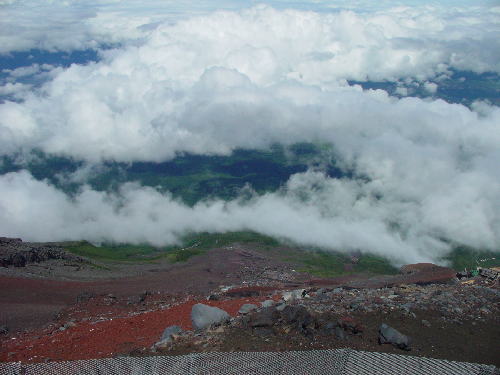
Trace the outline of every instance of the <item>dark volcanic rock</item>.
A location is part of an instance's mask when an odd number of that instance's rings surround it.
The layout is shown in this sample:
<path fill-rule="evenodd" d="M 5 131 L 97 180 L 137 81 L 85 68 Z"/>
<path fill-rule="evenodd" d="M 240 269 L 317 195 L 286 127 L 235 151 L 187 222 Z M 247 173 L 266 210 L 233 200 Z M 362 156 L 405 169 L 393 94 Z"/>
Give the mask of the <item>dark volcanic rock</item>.
<path fill-rule="evenodd" d="M 335 326 L 335 336 L 340 340 L 344 340 L 346 337 L 345 331 L 341 328 L 337 326 L 336 328 Z"/>
<path fill-rule="evenodd" d="M 27 261 L 27 257 L 20 253 L 14 253 L 10 258 L 10 263 L 15 267 L 23 267 L 26 265 Z M 5 263 L 9 264 L 8 261 Z"/>
<path fill-rule="evenodd" d="M 345 331 L 350 333 L 355 334 L 363 332 L 364 328 L 361 324 L 351 317 L 347 316 L 348 317 L 343 317 L 338 320 L 337 325 Z"/>
<path fill-rule="evenodd" d="M 262 308 L 261 310 L 250 315 L 248 321 L 248 325 L 253 328 L 260 327 L 272 327 L 276 323 L 279 318 L 279 312 L 273 307 Z"/>
<path fill-rule="evenodd" d="M 0 237 L 0 246 L 5 244 L 9 244 L 22 243 L 22 239 L 18 238 Z"/>
<path fill-rule="evenodd" d="M 0 326 L 0 335 L 4 335 L 8 333 L 9 331 L 8 327 L 4 325 L 2 326 Z"/>
<path fill-rule="evenodd" d="M 382 344 L 389 343 L 393 345 L 398 348 L 405 350 L 410 350 L 411 339 L 407 336 L 401 333 L 395 329 L 385 324 L 382 324 L 379 329 L 379 343 Z"/>
<path fill-rule="evenodd" d="M 87 302 L 94 297 L 95 297 L 95 294 L 91 292 L 85 291 L 78 295 L 76 299 L 77 301 L 77 303 L 85 303 Z"/>
<path fill-rule="evenodd" d="M 299 328 L 304 329 L 310 325 L 314 322 L 314 318 L 304 305 L 295 305 L 293 306 L 286 306 L 281 313 L 281 317 L 284 323 L 293 325 Z"/>
<path fill-rule="evenodd" d="M 82 262 L 84 259 L 69 253 L 60 246 L 49 243 L 36 243 L 24 242 L 18 238 L 14 238 L 0 237 L 0 265 L 4 267 L 14 266 L 15 267 L 24 267 L 30 263 L 38 263 L 53 259 L 62 259 L 71 261 Z"/>

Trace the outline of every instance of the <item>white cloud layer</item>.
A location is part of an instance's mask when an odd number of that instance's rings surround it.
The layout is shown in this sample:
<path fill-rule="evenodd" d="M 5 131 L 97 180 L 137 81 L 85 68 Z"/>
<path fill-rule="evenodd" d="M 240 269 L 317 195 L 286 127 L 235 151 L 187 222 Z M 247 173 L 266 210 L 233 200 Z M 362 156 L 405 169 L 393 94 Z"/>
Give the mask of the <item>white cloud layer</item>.
<path fill-rule="evenodd" d="M 320 246 L 375 251 L 405 261 L 428 260 L 445 250 L 441 237 L 483 248 L 500 248 L 500 108 L 477 102 L 471 109 L 441 101 L 389 97 L 385 91 L 367 91 L 346 84 L 346 79 L 396 80 L 418 79 L 431 93 L 439 88 L 431 79 L 455 69 L 500 72 L 499 9 L 486 4 L 470 6 L 427 5 L 372 8 L 315 12 L 298 9 L 283 10 L 261 5 L 239 11 L 208 12 L 208 2 L 201 2 L 200 14 L 194 17 L 165 12 L 153 17 L 145 8 L 131 16 L 132 2 L 124 1 L 100 6 L 77 2 L 38 4 L 16 0 L 2 7 L 11 17 L 2 18 L 0 46 L 6 50 L 33 48 L 83 48 L 104 43 L 124 43 L 124 47 L 104 52 L 102 62 L 51 71 L 52 79 L 36 91 L 27 93 L 12 83 L 2 91 L 22 94 L 24 102 L 0 104 L 0 153 L 7 154 L 36 148 L 89 161 L 163 161 L 182 151 L 203 154 L 228 154 L 235 148 L 264 148 L 275 142 L 323 141 L 333 143 L 340 161 L 368 179 L 364 182 L 332 180 L 314 173 L 292 176 L 287 193 L 270 193 L 247 204 L 214 202 L 189 208 L 153 190 L 125 185 L 120 198 L 85 189 L 73 202 L 54 188 L 23 173 L 0 176 L 0 224 L 5 234 L 37 239 L 85 238 L 99 240 L 170 242 L 186 230 L 233 230 L 246 228 Z M 55 10 L 48 20 L 28 18 L 37 12 Z M 297 198 L 295 192 L 301 187 L 310 197 L 306 204 Z M 17 28 L 12 28 L 16 13 L 21 18 Z"/>
<path fill-rule="evenodd" d="M 370 193 L 378 189 L 352 181 L 331 179 L 318 172 L 309 172 L 293 176 L 283 191 L 272 193 L 244 202 L 240 201 L 224 202 L 220 201 L 202 202 L 191 208 L 151 188 L 141 187 L 132 183 L 123 185 L 119 194 L 109 194 L 85 188 L 73 199 L 43 181 L 37 181 L 25 171 L 0 176 L 0 222 L 3 234 L 41 241 L 83 238 L 93 241 L 109 241 L 139 243 L 147 242 L 158 245 L 177 242 L 182 234 L 191 231 L 223 232 L 230 230 L 251 230 L 303 244 L 345 250 L 360 250 L 387 256 L 396 263 L 435 261 L 449 249 L 448 245 L 438 240 L 436 235 L 451 236 L 464 243 L 489 247 L 499 240 L 498 226 L 494 227 L 488 224 L 499 222 L 498 211 L 485 209 L 488 204 L 488 197 L 478 197 L 474 189 L 449 195 L 435 195 L 425 202 L 402 201 L 390 196 L 377 200 Z M 391 229 L 391 223 L 400 225 L 400 230 Z M 465 205 L 462 198 L 470 198 Z"/>
<path fill-rule="evenodd" d="M 9 153 L 21 147 L 36 148 L 95 161 L 103 159 L 130 160 L 165 160 L 180 151 L 199 153 L 227 153 L 236 147 L 262 147 L 274 141 L 290 142 L 313 139 L 339 140 L 338 131 L 354 124 L 353 131 L 363 123 L 382 117 L 391 126 L 401 126 L 395 122 L 415 123 L 413 116 L 408 114 L 416 104 L 423 112 L 424 121 L 435 121 L 432 108 L 438 106 L 457 116 L 472 118 L 465 110 L 442 104 L 393 103 L 381 93 L 362 93 L 358 88 L 346 87 L 345 79 L 397 80 L 411 77 L 425 81 L 429 92 L 438 88 L 426 78 L 447 73 L 449 68 L 500 71 L 500 41 L 493 37 L 500 28 L 497 12 L 486 7 L 469 8 L 401 7 L 366 13 L 347 11 L 327 13 L 293 10 L 278 10 L 265 6 L 259 6 L 238 12 L 217 12 L 159 24 L 145 35 L 140 43 L 105 52 L 103 61 L 85 66 L 74 65 L 66 69 L 58 68 L 51 73 L 54 78 L 38 91 L 26 94 L 24 103 L 0 105 L 1 152 Z M 3 91 L 12 91 L 13 87 L 4 87 Z M 344 110 L 356 107 L 355 111 Z"/>

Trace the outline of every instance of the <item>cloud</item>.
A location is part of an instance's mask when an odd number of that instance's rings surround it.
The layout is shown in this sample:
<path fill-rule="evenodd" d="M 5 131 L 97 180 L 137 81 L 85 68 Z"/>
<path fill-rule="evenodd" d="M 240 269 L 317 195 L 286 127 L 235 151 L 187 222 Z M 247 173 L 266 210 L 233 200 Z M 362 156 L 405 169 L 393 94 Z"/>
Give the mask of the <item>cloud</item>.
<path fill-rule="evenodd" d="M 308 172 L 293 176 L 283 191 L 256 196 L 249 201 L 214 201 L 202 202 L 191 208 L 151 188 L 141 187 L 133 183 L 124 184 L 117 194 L 98 192 L 86 187 L 75 197 L 70 198 L 45 182 L 36 180 L 25 171 L 0 175 L 0 223 L 5 234 L 38 241 L 83 238 L 96 242 L 105 241 L 140 243 L 147 242 L 156 245 L 176 243 L 181 235 L 191 231 L 223 232 L 230 230 L 253 230 L 306 245 L 331 249 L 368 251 L 386 256 L 398 263 L 437 260 L 448 248 L 447 244 L 428 234 L 428 225 L 412 216 L 425 216 L 426 212 L 413 203 L 397 202 L 388 197 L 388 202 L 379 202 L 367 193 L 367 189 L 357 182 L 326 178 L 322 173 Z M 477 236 L 484 234 L 484 222 L 473 217 L 468 222 L 451 223 L 459 233 L 462 229 L 479 230 Z M 437 220 L 447 220 L 454 215 L 449 205 L 452 200 L 439 200 L 448 210 L 439 210 L 440 216 Z M 401 226 L 408 226 L 404 232 L 391 229 L 388 220 L 398 220 Z M 486 243 L 494 238 L 479 238 Z M 417 212 L 409 214 L 413 205 Z M 428 213 L 433 216 L 433 206 Z M 498 232 L 490 235 L 498 237 Z"/>
<path fill-rule="evenodd" d="M 25 96 L 29 91 L 32 87 L 32 86 L 28 84 L 18 83 L 11 83 L 9 82 L 4 85 L 0 86 L 0 99 L 3 97 L 11 97 L 15 99 L 19 99 L 19 100 L 25 97 Z"/>
<path fill-rule="evenodd" d="M 459 69 L 478 71 L 498 70 L 499 44 L 497 36 L 500 26 L 498 21 L 499 7 L 487 1 L 477 2 L 472 6 L 466 1 L 449 4 L 433 1 L 420 2 L 416 5 L 409 1 L 389 2 L 357 2 L 335 1 L 301 2 L 267 1 L 273 8 L 244 1 L 188 1 L 150 0 L 141 2 L 131 1 L 91 1 L 87 0 L 43 2 L 20 0 L 2 5 L 0 53 L 33 49 L 56 50 L 70 50 L 96 48 L 105 45 L 146 45 L 154 43 L 164 49 L 167 43 L 182 52 L 183 47 L 194 52 L 202 50 L 206 54 L 218 48 L 229 67 L 248 63 L 247 69 L 259 70 L 251 62 L 267 63 L 264 53 L 272 51 L 280 67 L 292 75 L 301 76 L 309 80 L 323 81 L 326 75 L 332 80 L 340 78 L 369 79 L 397 79 L 401 74 L 424 79 L 449 66 Z M 227 11 L 211 13 L 216 10 Z"/>
<path fill-rule="evenodd" d="M 201 14 L 218 9 L 237 9 L 248 3 L 242 0 L 205 1 L 153 0 L 141 1 L 85 0 L 49 1 L 43 2 L 28 0 L 0 1 L 0 8 L 2 15 L 0 22 L 0 53 L 38 49 L 54 51 L 65 51 L 97 48 L 103 45 L 118 44 L 137 41 L 144 37 L 160 22 L 174 22 L 178 19 L 195 14 Z"/>
<path fill-rule="evenodd" d="M 115 195 L 85 189 L 72 200 L 43 181 L 37 181 L 24 172 L 1 176 L 1 224 L 7 234 L 36 239 L 77 239 L 167 243 L 188 230 L 227 230 L 250 229 L 304 243 L 333 248 L 371 250 L 401 261 L 432 260 L 448 248 L 443 239 L 485 248 L 499 248 L 500 174 L 497 166 L 500 155 L 500 108 L 478 102 L 469 108 L 443 101 L 390 97 L 385 91 L 349 86 L 345 80 L 419 81 L 430 93 L 438 88 L 432 80 L 455 69 L 500 72 L 498 62 L 500 57 L 498 8 L 481 5 L 453 7 L 435 5 L 409 6 L 352 7 L 343 2 L 340 7 L 326 12 L 327 3 L 319 2 L 320 11 L 303 10 L 298 2 L 293 10 L 261 5 L 242 10 L 209 12 L 208 2 L 202 2 L 195 16 L 179 8 L 179 13 L 166 12 L 172 1 L 155 17 L 146 6 L 132 16 L 133 2 L 126 1 L 99 5 L 89 2 L 52 3 L 36 7 L 30 1 L 12 2 L 2 9 L 21 18 L 15 32 L 4 33 L 4 51 L 16 48 L 86 48 L 106 43 L 121 43 L 120 47 L 102 52 L 100 62 L 55 69 L 47 73 L 52 78 L 38 89 L 22 94 L 23 101 L 0 104 L 0 152 L 7 154 L 37 149 L 95 163 L 103 161 L 165 161 L 178 153 L 227 154 L 237 148 L 265 148 L 276 142 L 287 144 L 304 141 L 332 143 L 340 166 L 355 172 L 353 181 L 330 179 L 316 172 L 293 175 L 285 192 L 269 193 L 248 202 L 206 202 L 190 208 L 152 189 L 127 184 Z M 36 10 L 55 13 L 47 22 L 33 19 Z M 5 92 L 22 91 L 20 86 L 5 86 Z M 16 19 L 8 17 L 2 27 Z"/>
<path fill-rule="evenodd" d="M 438 89 L 438 85 L 436 83 L 430 82 L 425 82 L 423 85 L 425 90 L 431 94 L 435 94 L 436 93 Z"/>

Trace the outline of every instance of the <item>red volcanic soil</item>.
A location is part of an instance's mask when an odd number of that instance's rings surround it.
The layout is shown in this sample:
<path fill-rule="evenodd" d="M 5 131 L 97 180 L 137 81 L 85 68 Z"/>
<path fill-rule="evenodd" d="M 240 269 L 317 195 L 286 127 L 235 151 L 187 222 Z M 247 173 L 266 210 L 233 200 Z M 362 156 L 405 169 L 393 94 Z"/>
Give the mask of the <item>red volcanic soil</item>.
<path fill-rule="evenodd" d="M 0 325 L 7 325 L 10 331 L 8 335 L 0 335 L 0 361 L 40 362 L 45 361 L 87 359 L 111 357 L 149 348 L 159 340 L 165 328 L 172 325 L 179 325 L 185 330 L 191 329 L 190 313 L 193 304 L 200 302 L 219 307 L 234 317 L 242 304 L 264 301 L 271 293 L 276 300 L 280 296 L 272 292 L 292 287 L 311 285 L 359 285 L 358 287 L 379 287 L 403 282 L 422 283 L 445 280 L 453 277 L 451 270 L 419 266 L 417 270 L 409 269 L 407 275 L 381 276 L 371 280 L 361 275 L 319 280 L 292 270 L 291 265 L 247 249 L 241 250 L 215 249 L 204 255 L 192 258 L 186 263 L 171 265 L 153 265 L 151 269 L 141 268 L 140 272 L 131 277 L 124 268 L 123 278 L 89 281 L 69 281 L 26 278 L 12 276 L 0 276 Z M 221 294 L 222 285 L 237 285 Z M 205 300 L 214 292 L 218 294 L 219 300 Z"/>
<path fill-rule="evenodd" d="M 0 325 L 7 325 L 10 334 L 1 336 L 0 361 L 32 361 L 102 358 L 130 352 L 136 349 L 148 348 L 159 340 L 165 327 L 176 324 L 185 329 L 191 329 L 190 316 L 191 306 L 198 301 L 221 307 L 233 316 L 242 304 L 266 299 L 265 295 L 274 287 L 251 290 L 238 290 L 219 301 L 206 301 L 205 297 L 220 289 L 220 285 L 240 285 L 261 280 L 261 274 L 267 266 L 285 273 L 289 267 L 280 263 L 246 251 L 243 255 L 237 251 L 214 249 L 206 255 L 192 258 L 186 263 L 171 265 L 152 265 L 156 269 L 146 270 L 140 275 L 127 277 L 125 269 L 123 278 L 91 281 L 67 281 L 0 276 Z M 276 280 L 265 279 L 266 285 L 280 287 L 281 283 Z M 69 321 L 77 324 L 64 330 L 58 329 Z"/>
<path fill-rule="evenodd" d="M 270 259 L 264 259 L 258 253 L 251 257 L 252 252 L 248 250 L 243 254 L 237 251 L 230 251 L 222 249 L 215 249 L 204 255 L 191 258 L 188 262 L 171 265 L 150 265 L 151 269 L 146 269 L 139 275 L 130 277 L 124 268 L 122 278 L 114 279 L 90 281 L 68 281 L 26 278 L 0 275 L 0 325 L 7 325 L 11 331 L 37 328 L 52 321 L 61 310 L 77 302 L 77 297 L 83 293 L 94 295 L 112 294 L 119 298 L 137 296 L 145 291 L 165 293 L 173 295 L 191 295 L 206 296 L 221 285 L 240 285 L 243 280 L 249 280 L 260 279 L 260 273 L 267 267 L 272 266 L 280 269 L 288 267 Z M 280 282 L 265 280 L 267 284 L 273 285 Z"/>
<path fill-rule="evenodd" d="M 241 306 L 246 303 L 256 303 L 266 299 L 260 296 L 259 298 L 243 298 L 221 301 L 189 300 L 164 310 L 146 312 L 131 316 L 114 318 L 110 317 L 103 321 L 80 321 L 74 326 L 62 331 L 53 327 L 22 334 L 14 338 L 4 340 L 0 352 L 0 361 L 42 362 L 48 360 L 69 360 L 103 358 L 129 353 L 136 349 L 150 348 L 153 344 L 159 340 L 165 328 L 172 325 L 179 325 L 185 330 L 192 329 L 190 314 L 192 306 L 197 303 L 202 303 L 222 308 L 232 316 L 236 315 Z M 91 306 L 86 306 L 86 313 L 90 316 L 101 312 L 92 312 Z"/>

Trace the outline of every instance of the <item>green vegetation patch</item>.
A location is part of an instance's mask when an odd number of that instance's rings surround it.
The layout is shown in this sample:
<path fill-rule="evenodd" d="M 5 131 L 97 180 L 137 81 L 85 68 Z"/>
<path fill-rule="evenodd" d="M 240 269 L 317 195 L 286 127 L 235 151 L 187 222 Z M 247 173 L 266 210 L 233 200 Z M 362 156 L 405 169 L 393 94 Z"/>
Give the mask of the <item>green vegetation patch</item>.
<path fill-rule="evenodd" d="M 394 267 L 387 259 L 382 257 L 370 254 L 363 254 L 360 258 L 358 263 L 355 265 L 354 270 L 355 273 L 361 272 L 362 273 L 384 274 L 387 275 L 396 274 L 399 272 L 398 268 Z"/>
<path fill-rule="evenodd" d="M 278 257 L 291 263 L 297 265 L 298 270 L 320 277 L 333 277 L 357 273 L 374 274 L 395 274 L 398 270 L 390 264 L 388 260 L 374 255 L 366 254 L 361 254 L 355 258 L 343 253 L 317 250 L 305 251 L 296 246 L 285 245 L 274 238 L 249 231 L 240 231 L 238 232 L 214 233 L 193 233 L 185 236 L 180 245 L 158 248 L 148 245 L 112 244 L 104 244 L 100 246 L 96 246 L 86 241 L 69 243 L 65 246 L 67 250 L 77 255 L 83 256 L 99 262 L 151 262 L 166 260 L 171 263 L 184 262 L 192 257 L 201 255 L 212 249 L 230 246 L 234 244 L 250 244 L 257 250 L 269 251 L 274 249 L 275 253 Z"/>
<path fill-rule="evenodd" d="M 168 261 L 172 263 L 183 262 L 187 261 L 190 258 L 194 256 L 203 254 L 207 251 L 203 249 L 178 249 L 180 250 L 169 251 L 165 256 Z"/>
<path fill-rule="evenodd" d="M 115 244 L 104 244 L 101 246 L 97 246 L 85 241 L 81 241 L 65 245 L 66 250 L 74 254 L 96 260 L 105 261 L 113 261 L 124 262 L 128 261 L 132 262 L 139 261 L 144 261 L 158 259 L 161 255 L 162 250 L 148 245 Z"/>
<path fill-rule="evenodd" d="M 195 247 L 199 249 L 209 249 L 211 248 L 228 246 L 235 243 L 253 243 L 262 246 L 279 246 L 280 242 L 274 238 L 249 231 L 236 231 L 238 232 L 214 233 L 209 233 L 205 232 L 201 233 L 196 233 L 188 235 L 183 238 L 184 247 Z"/>
<path fill-rule="evenodd" d="M 320 251 L 316 251 L 312 252 L 303 252 L 305 253 L 294 260 L 301 263 L 305 266 L 299 270 L 302 272 L 306 272 L 319 277 L 333 277 L 345 274 L 344 267 L 344 263 L 348 261 L 347 257 L 339 253 L 332 253 Z"/>
<path fill-rule="evenodd" d="M 211 249 L 229 246 L 236 243 L 245 244 L 254 244 L 257 248 L 266 249 L 280 246 L 280 242 L 271 237 L 248 231 L 241 231 L 237 232 L 215 233 L 197 233 L 188 235 L 183 238 L 183 247 L 172 247 L 167 250 L 166 257 L 171 263 L 187 261 L 190 257 L 202 254 Z"/>
<path fill-rule="evenodd" d="M 397 273 L 398 269 L 395 267 L 385 258 L 369 254 L 362 254 L 356 257 L 358 261 L 354 261 L 352 257 L 346 254 L 338 252 L 322 251 L 317 250 L 313 251 L 304 251 L 296 252 L 287 259 L 302 266 L 298 271 L 306 272 L 319 277 L 336 277 L 345 275 L 362 273 L 367 274 L 383 274 L 388 275 Z"/>
<path fill-rule="evenodd" d="M 477 267 L 496 267 L 500 266 L 500 251 L 484 251 L 464 246 L 457 246 L 442 260 L 448 261 L 453 269 L 457 271 L 461 271 L 465 269 L 471 270 Z"/>
<path fill-rule="evenodd" d="M 98 261 L 119 262 L 147 262 L 165 259 L 173 263 L 186 261 L 193 256 L 200 255 L 213 248 L 229 246 L 234 243 L 253 243 L 259 247 L 273 247 L 280 244 L 276 239 L 253 232 L 241 231 L 243 232 L 211 233 L 196 233 L 185 236 L 182 241 L 182 245 L 165 247 L 159 248 L 148 245 L 114 244 L 103 244 L 99 246 L 94 245 L 86 241 L 73 242 L 65 244 L 65 249 L 71 253 Z"/>

